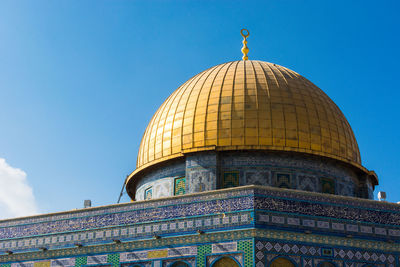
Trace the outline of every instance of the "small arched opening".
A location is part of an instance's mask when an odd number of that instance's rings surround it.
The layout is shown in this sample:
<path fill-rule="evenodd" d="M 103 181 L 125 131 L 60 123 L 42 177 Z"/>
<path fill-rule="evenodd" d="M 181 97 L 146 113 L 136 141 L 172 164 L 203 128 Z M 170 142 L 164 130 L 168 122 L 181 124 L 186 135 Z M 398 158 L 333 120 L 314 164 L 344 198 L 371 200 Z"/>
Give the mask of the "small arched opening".
<path fill-rule="evenodd" d="M 274 259 L 269 266 L 272 267 L 296 267 L 294 263 L 290 260 L 288 258 L 282 257 L 278 257 Z"/>
<path fill-rule="evenodd" d="M 184 261 L 177 261 L 173 263 L 169 266 L 172 267 L 190 267 L 190 265 Z"/>
<path fill-rule="evenodd" d="M 214 261 L 214 264 L 213 262 L 212 267 L 240 267 L 239 263 L 231 257 L 224 256 Z"/>

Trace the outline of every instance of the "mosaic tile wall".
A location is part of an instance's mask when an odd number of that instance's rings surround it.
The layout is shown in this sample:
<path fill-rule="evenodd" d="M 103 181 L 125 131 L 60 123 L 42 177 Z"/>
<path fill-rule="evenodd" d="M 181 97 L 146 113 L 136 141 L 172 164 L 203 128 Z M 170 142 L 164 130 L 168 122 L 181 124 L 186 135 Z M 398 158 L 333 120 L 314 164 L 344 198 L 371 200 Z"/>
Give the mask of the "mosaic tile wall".
<path fill-rule="evenodd" d="M 129 254 L 115 254 L 116 250 L 109 249 L 102 252 L 103 257 L 90 257 L 99 254 L 102 246 L 115 246 L 121 251 L 130 247 L 130 257 L 145 264 L 154 264 L 156 257 L 158 266 L 164 266 L 173 260 L 173 250 L 182 252 L 175 257 L 186 257 L 188 262 L 195 262 L 197 266 L 203 266 L 214 261 L 218 253 L 227 253 L 244 266 L 252 266 L 258 254 L 251 254 L 252 246 L 243 238 L 249 238 L 253 231 L 264 231 L 271 234 L 276 232 L 275 238 L 261 239 L 264 247 L 260 250 L 266 252 L 258 261 L 264 264 L 280 253 L 286 253 L 296 262 L 316 264 L 318 260 L 332 257 L 341 264 L 357 264 L 369 257 L 374 261 L 375 266 L 388 266 L 397 260 L 398 254 L 390 253 L 388 249 L 398 248 L 396 253 L 400 253 L 400 205 L 369 200 L 270 187 L 256 186 L 246 186 L 161 199 L 86 209 L 76 211 L 0 221 L 0 262 L 7 262 L 5 258 L 39 252 L 44 247 L 51 253 L 62 253 L 59 251 L 70 251 L 74 255 L 77 243 L 89 249 L 93 254 L 68 262 L 66 254 L 55 254 L 57 259 L 73 266 L 90 265 L 96 261 L 113 266 L 128 263 L 124 260 Z M 58 266 L 56 261 L 31 261 L 24 266 Z M 302 247 L 314 247 L 317 252 L 307 256 L 302 251 Z M 140 249 L 138 244 L 155 242 L 151 249 Z M 293 234 L 280 237 L 277 241 L 276 235 L 283 231 Z M 353 249 L 361 243 L 366 246 L 361 250 Z M 221 245 L 210 239 L 219 237 Z M 181 238 L 190 237 L 189 241 L 180 242 Z M 5 251 L 14 251 L 13 255 L 7 256 Z M 121 247 L 115 244 L 115 240 L 122 241 Z M 168 247 L 165 240 L 172 240 Z M 129 241 L 137 243 L 128 246 Z M 268 241 L 275 249 L 269 248 Z M 155 235 L 161 239 L 155 239 Z"/>
<path fill-rule="evenodd" d="M 147 173 L 138 181 L 137 188 L 139 188 L 143 185 L 147 183 L 150 183 L 163 178 L 170 177 L 185 176 L 185 172 L 186 166 L 184 161 L 175 161 L 173 162 L 172 162 L 167 165 L 163 165 L 162 168 L 159 168 Z"/>
<path fill-rule="evenodd" d="M 174 179 L 174 195 L 184 195 L 186 192 L 186 177 L 178 177 Z"/>
<path fill-rule="evenodd" d="M 284 188 L 300 189 L 305 191 L 329 193 L 338 195 L 368 198 L 373 199 L 373 187 L 370 180 L 359 182 L 359 178 L 364 181 L 364 177 L 358 177 L 353 170 L 332 160 L 326 160 L 316 157 L 302 155 L 282 153 L 250 152 L 235 152 L 222 151 L 218 152 L 205 152 L 187 155 L 185 159 L 180 159 L 180 163 L 175 162 L 170 165 L 160 167 L 163 171 L 156 170 L 146 175 L 139 183 L 136 195 L 136 200 L 142 200 L 144 187 L 148 188 L 159 181 L 169 181 L 168 185 L 164 182 L 165 193 L 159 193 L 160 197 L 173 195 L 172 174 L 186 177 L 186 192 L 191 193 L 245 185 L 266 185 Z"/>
<path fill-rule="evenodd" d="M 166 197 L 173 196 L 174 194 L 174 182 L 176 177 L 167 177 L 161 179 L 150 182 L 143 184 L 137 189 L 136 194 L 136 201 L 138 201 L 156 198 Z M 146 197 L 148 196 L 147 192 L 150 191 L 151 189 L 151 198 Z"/>
<path fill-rule="evenodd" d="M 268 266 L 276 257 L 284 257 L 289 259 L 298 266 L 307 267 L 312 267 L 317 266 L 323 262 L 330 262 L 339 267 L 361 267 L 371 263 L 371 266 L 382 267 L 384 266 L 391 267 L 399 266 L 397 255 L 383 252 L 378 250 L 365 250 L 354 248 L 335 246 L 322 246 L 314 244 L 299 242 L 294 242 L 276 241 L 261 239 L 257 239 L 255 242 L 255 267 L 261 267 Z"/>
<path fill-rule="evenodd" d="M 55 258 L 56 259 L 37 260 L 6 263 L 0 263 L 0 267 L 60 267 L 107 266 L 115 267 L 120 266 L 132 266 L 139 263 L 142 266 L 169 266 L 175 262 L 179 261 L 183 261 L 187 263 L 191 266 L 196 266 L 200 267 L 211 266 L 211 262 L 222 255 L 230 256 L 235 259 L 244 267 L 249 267 L 253 266 L 253 239 L 249 240 L 243 240 L 206 244 L 158 248 L 154 249 L 112 253 L 108 254 L 103 254 L 89 255 L 81 257 Z"/>
<path fill-rule="evenodd" d="M 224 171 L 222 175 L 222 188 L 226 188 L 235 187 L 239 186 L 239 179 L 240 179 L 238 171 Z"/>
<path fill-rule="evenodd" d="M 186 158 L 186 178 L 187 184 L 186 192 L 191 193 L 208 191 L 217 189 L 217 181 L 218 173 L 217 154 L 213 153 L 214 152 L 209 153 L 205 152 L 206 153 L 199 153 L 192 155 L 188 155 Z"/>
<path fill-rule="evenodd" d="M 313 157 L 281 153 L 272 153 L 254 152 L 226 152 L 220 153 L 220 173 L 235 171 L 240 172 L 240 185 L 247 185 L 251 184 L 260 185 L 266 185 L 287 188 L 297 189 L 314 192 L 323 192 L 323 181 L 328 179 L 334 183 L 332 193 L 345 196 L 356 196 L 357 192 L 357 175 L 350 169 L 328 160 L 323 160 Z"/>
<path fill-rule="evenodd" d="M 18 220 L 0 221 L 0 251 L 26 251 L 43 247 L 50 248 L 60 248 L 73 247 L 76 243 L 85 244 L 102 244 L 112 242 L 116 239 L 127 241 L 153 237 L 154 233 L 161 236 L 192 234 L 199 230 L 208 232 L 232 229 L 251 228 L 285 229 L 289 231 L 311 231 L 317 233 L 344 236 L 350 235 L 356 237 L 397 242 L 400 242 L 400 205 L 394 204 L 351 198 L 264 187 L 251 186 L 247 187 L 216 191 L 195 195 L 187 195 L 173 198 L 117 205 L 112 206 L 44 216 L 39 216 Z"/>
<path fill-rule="evenodd" d="M 15 220 L 10 220 L 8 224 L 3 223 L 0 228 L 0 252 L 9 250 L 16 251 L 27 251 L 44 247 L 49 249 L 73 247 L 78 243 L 84 245 L 109 243 L 116 239 L 126 241 L 147 238 L 152 238 L 154 234 L 168 236 L 195 233 L 199 230 L 206 231 L 212 231 L 245 227 L 253 227 L 254 222 L 251 210 L 253 206 L 253 198 L 250 191 L 243 190 L 242 192 L 236 191 L 219 194 L 205 194 L 201 196 L 187 196 L 150 202 L 142 202 L 112 206 L 94 210 L 90 212 L 83 210 L 73 213 L 76 216 L 67 216 L 68 214 L 47 216 L 47 220 L 40 222 L 35 222 L 35 216 L 30 221 L 23 218 L 17 226 Z M 232 199 L 236 206 L 232 207 Z M 222 195 L 225 199 L 219 199 Z"/>

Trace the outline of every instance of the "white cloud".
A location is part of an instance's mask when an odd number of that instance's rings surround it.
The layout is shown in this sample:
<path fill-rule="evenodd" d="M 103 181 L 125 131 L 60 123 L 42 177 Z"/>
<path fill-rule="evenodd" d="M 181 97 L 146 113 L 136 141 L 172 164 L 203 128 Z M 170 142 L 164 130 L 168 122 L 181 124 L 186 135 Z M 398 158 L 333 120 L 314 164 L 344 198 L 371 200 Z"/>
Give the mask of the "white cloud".
<path fill-rule="evenodd" d="M 0 158 L 0 219 L 25 216 L 36 214 L 38 211 L 33 192 L 32 187 L 28 184 L 27 179 L 26 173 L 22 170 L 11 166 L 6 162 L 4 158 Z"/>

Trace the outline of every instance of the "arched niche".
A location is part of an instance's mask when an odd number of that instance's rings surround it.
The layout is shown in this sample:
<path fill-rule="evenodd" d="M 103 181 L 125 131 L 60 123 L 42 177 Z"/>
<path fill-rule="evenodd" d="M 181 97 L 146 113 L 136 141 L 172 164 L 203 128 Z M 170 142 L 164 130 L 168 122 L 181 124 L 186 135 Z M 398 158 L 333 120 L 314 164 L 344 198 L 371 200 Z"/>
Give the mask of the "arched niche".
<path fill-rule="evenodd" d="M 296 266 L 292 261 L 287 258 L 283 257 L 277 257 L 270 263 L 269 267 L 296 267 Z"/>
<path fill-rule="evenodd" d="M 224 256 L 217 259 L 213 262 L 211 266 L 214 267 L 240 267 L 240 265 L 236 260 L 232 258 L 227 256 Z"/>
<path fill-rule="evenodd" d="M 190 267 L 190 265 L 184 261 L 175 261 L 177 262 L 173 262 L 170 266 L 171 267 Z"/>

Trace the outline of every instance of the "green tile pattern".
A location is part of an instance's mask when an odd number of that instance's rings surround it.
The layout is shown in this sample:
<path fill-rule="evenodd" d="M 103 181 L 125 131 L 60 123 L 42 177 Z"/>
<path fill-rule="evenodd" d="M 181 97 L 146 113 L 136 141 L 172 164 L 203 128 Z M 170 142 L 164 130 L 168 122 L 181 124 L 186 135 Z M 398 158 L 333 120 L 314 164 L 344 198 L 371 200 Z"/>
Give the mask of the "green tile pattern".
<path fill-rule="evenodd" d="M 205 255 L 207 254 L 211 254 L 212 250 L 212 245 L 208 244 L 206 245 L 204 245 L 198 246 L 197 263 L 197 267 L 205 267 L 205 261 L 206 263 Z"/>
<path fill-rule="evenodd" d="M 253 240 L 240 240 L 242 241 L 238 241 L 238 251 L 244 251 L 244 266 L 247 267 L 252 267 L 253 265 L 253 254 L 254 256 L 253 249 Z"/>
<path fill-rule="evenodd" d="M 109 254 L 107 258 L 107 262 L 112 264 L 113 267 L 118 267 L 119 265 L 119 253 L 115 253 L 113 254 Z"/>
<path fill-rule="evenodd" d="M 184 195 L 186 192 L 186 178 L 184 177 L 178 177 L 180 178 L 175 178 L 174 183 L 175 183 L 174 188 L 174 195 Z"/>
<path fill-rule="evenodd" d="M 75 267 L 80 267 L 87 264 L 87 257 L 85 256 L 81 257 L 77 257 L 75 263 Z"/>

